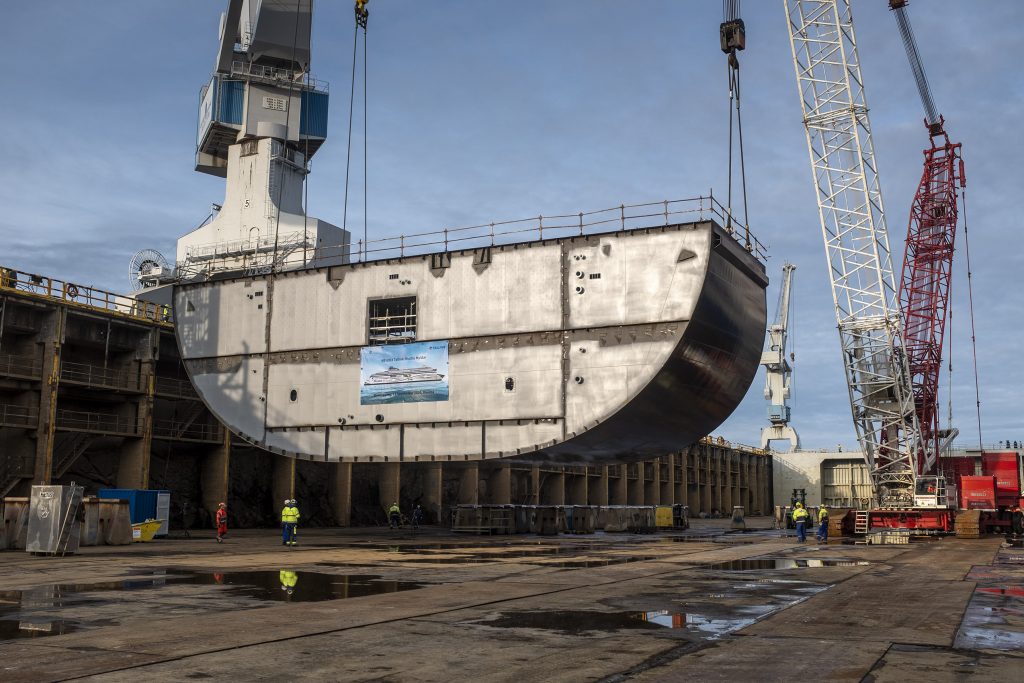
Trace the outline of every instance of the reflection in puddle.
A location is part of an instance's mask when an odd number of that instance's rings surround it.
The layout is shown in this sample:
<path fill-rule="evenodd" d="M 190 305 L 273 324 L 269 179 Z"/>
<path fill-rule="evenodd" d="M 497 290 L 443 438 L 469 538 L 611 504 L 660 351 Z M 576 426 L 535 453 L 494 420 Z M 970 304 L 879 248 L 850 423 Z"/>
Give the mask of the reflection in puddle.
<path fill-rule="evenodd" d="M 472 623 L 495 628 L 524 628 L 556 631 L 568 635 L 577 635 L 589 632 L 602 631 L 611 631 L 623 629 L 661 629 L 659 624 L 639 618 L 637 612 L 601 612 L 589 610 L 538 610 L 500 613 L 496 618 Z"/>
<path fill-rule="evenodd" d="M 698 634 L 707 640 L 714 640 L 722 636 L 754 623 L 760 615 L 730 618 L 715 618 L 700 614 L 688 613 L 671 613 L 667 611 L 640 612 L 635 617 L 666 628 L 677 629 L 685 629 Z"/>
<path fill-rule="evenodd" d="M 284 569 L 240 572 L 147 571 L 123 580 L 83 584 L 57 584 L 20 591 L 0 591 L 0 640 L 64 634 L 82 628 L 93 628 L 117 623 L 109 619 L 89 617 L 101 607 L 133 601 L 122 597 L 104 597 L 105 592 L 139 592 L 136 603 L 145 605 L 150 598 L 145 593 L 156 592 L 156 599 L 164 598 L 163 591 L 175 586 L 202 586 L 210 589 L 197 592 L 174 592 L 173 598 L 227 601 L 227 608 L 246 608 L 253 601 L 294 602 L 310 602 L 342 599 L 417 589 L 427 584 L 415 582 L 384 580 L 373 574 L 335 574 Z M 71 610 L 74 618 L 66 618 Z"/>
<path fill-rule="evenodd" d="M 641 612 L 632 611 L 610 612 L 601 612 L 589 610 L 539 610 L 500 613 L 496 618 L 471 623 L 494 628 L 522 628 L 554 631 L 568 635 L 574 635 L 630 629 L 669 629 L 694 636 L 704 640 L 713 640 L 751 624 L 766 612 L 762 610 L 750 610 L 750 614 L 727 617 L 715 617 L 704 614 L 676 612 L 665 610 Z"/>
<path fill-rule="evenodd" d="M 297 602 L 308 602 L 351 598 L 420 588 L 426 584 L 380 579 L 378 575 L 362 574 L 343 575 L 304 571 L 286 570 L 272 571 L 218 572 L 214 573 L 198 572 L 181 575 L 167 575 L 167 584 L 210 585 L 228 586 L 231 594 L 261 600 Z"/>
<path fill-rule="evenodd" d="M 518 560 L 517 564 L 556 568 L 585 568 L 600 567 L 658 559 L 656 555 L 609 555 L 599 558 L 587 557 L 589 548 L 576 546 L 572 547 L 531 550 L 501 550 L 494 552 L 486 552 L 460 553 L 456 551 L 445 551 L 444 556 L 438 557 L 420 551 L 415 553 L 404 550 L 391 551 L 401 555 L 394 558 L 388 557 L 385 561 L 413 564 L 458 565 L 477 565 L 491 563 L 498 563 Z M 355 566 L 376 566 L 342 562 L 328 562 L 317 562 L 318 566 L 334 567 Z M 605 546 L 604 550 L 613 549 Z"/>
<path fill-rule="evenodd" d="M 705 568 L 729 571 L 766 570 L 779 569 L 791 569 L 798 568 L 867 566 L 872 563 L 868 561 L 840 559 L 800 559 L 778 558 L 765 558 L 761 559 L 754 559 L 734 560 L 709 565 Z"/>
<path fill-rule="evenodd" d="M 968 605 L 953 646 L 958 649 L 986 649 L 1002 651 L 1024 651 L 1024 587 L 1018 584 L 1006 585 L 1006 580 L 1018 577 L 1002 576 L 1001 584 L 978 586 Z M 978 569 L 986 570 L 991 574 L 998 573 L 998 569 L 990 567 L 976 567 L 968 578 L 980 573 Z"/>
<path fill-rule="evenodd" d="M 77 630 L 74 625 L 62 619 L 49 620 L 43 619 L 0 619 L 0 640 L 7 640 L 17 638 L 29 638 L 63 634 Z"/>

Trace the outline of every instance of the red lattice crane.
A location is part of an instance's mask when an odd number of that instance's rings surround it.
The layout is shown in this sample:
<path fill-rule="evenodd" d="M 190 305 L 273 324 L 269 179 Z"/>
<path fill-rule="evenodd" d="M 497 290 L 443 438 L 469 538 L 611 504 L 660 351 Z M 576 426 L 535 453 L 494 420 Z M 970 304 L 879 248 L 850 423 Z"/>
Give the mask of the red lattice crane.
<path fill-rule="evenodd" d="M 889 6 L 895 15 L 925 111 L 925 124 L 929 133 L 930 147 L 924 151 L 924 170 L 911 207 L 899 295 L 904 321 L 903 343 L 909 366 L 915 410 L 917 414 L 923 451 L 916 460 L 919 475 L 936 474 L 940 445 L 938 395 L 954 248 L 959 214 L 958 205 L 959 191 L 966 183 L 960 143 L 952 143 L 944 127 L 944 118 L 936 111 L 906 10 L 907 0 L 889 0 Z"/>

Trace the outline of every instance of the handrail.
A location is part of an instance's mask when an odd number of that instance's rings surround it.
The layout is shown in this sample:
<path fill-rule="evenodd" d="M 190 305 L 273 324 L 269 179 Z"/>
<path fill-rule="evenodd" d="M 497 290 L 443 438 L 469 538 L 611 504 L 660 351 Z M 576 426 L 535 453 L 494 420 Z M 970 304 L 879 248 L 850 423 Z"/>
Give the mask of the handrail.
<path fill-rule="evenodd" d="M 39 377 L 42 373 L 42 364 L 40 360 L 31 356 L 21 356 L 10 354 L 0 354 L 0 375 L 14 375 L 32 377 Z"/>
<path fill-rule="evenodd" d="M 90 364 L 61 361 L 61 379 L 89 385 L 129 389 L 139 389 L 138 377 L 133 377 L 126 372 Z"/>
<path fill-rule="evenodd" d="M 56 426 L 63 429 L 106 432 L 120 434 L 138 434 L 140 430 L 138 421 L 121 417 L 117 415 L 106 413 L 98 413 L 61 409 L 56 412 Z"/>
<path fill-rule="evenodd" d="M 9 404 L 0 404 L 0 424 L 22 426 L 34 426 L 38 421 L 38 411 L 34 408 Z"/>
<path fill-rule="evenodd" d="M 502 238 L 524 235 L 536 236 L 521 241 L 589 234 L 593 228 L 627 231 L 673 224 L 675 218 L 686 216 L 700 220 L 710 216 L 722 220 L 724 229 L 757 258 L 763 261 L 767 257 L 765 247 L 723 206 L 713 196 L 645 203 L 627 204 L 592 211 L 531 217 L 432 231 L 406 234 L 357 243 L 359 260 L 386 258 L 388 253 L 401 257 L 410 255 L 409 251 L 430 251 L 425 247 L 442 247 L 444 251 L 484 246 L 495 246 L 514 242 Z M 339 247 L 323 247 L 316 250 L 314 258 L 324 258 L 339 254 Z M 466 243 L 475 241 L 479 243 L 471 245 Z"/>
<path fill-rule="evenodd" d="M 710 435 L 700 438 L 699 443 L 707 445 L 727 447 L 739 451 L 747 452 L 757 455 L 767 455 L 769 451 L 763 448 L 729 441 L 720 436 L 717 437 Z"/>
<path fill-rule="evenodd" d="M 198 398 L 198 395 L 190 380 L 164 377 L 157 375 L 155 381 L 155 393 L 159 395 L 171 395 L 179 397 L 185 397 Z"/>
<path fill-rule="evenodd" d="M 11 268 L 0 267 L 0 292 L 7 290 L 22 292 L 57 300 L 79 306 L 115 313 L 136 319 L 159 323 L 171 323 L 171 313 L 169 307 L 84 285 L 80 285 Z"/>
<path fill-rule="evenodd" d="M 717 219 L 725 231 L 762 263 L 767 259 L 766 247 L 712 195 L 648 203 L 626 204 L 592 211 L 531 217 L 391 236 L 368 241 L 358 240 L 355 253 L 350 253 L 353 245 L 347 244 L 316 247 L 300 231 L 277 236 L 264 236 L 252 242 L 242 239 L 191 247 L 187 261 L 177 267 L 178 279 L 186 279 L 220 270 L 245 268 L 248 274 L 262 274 L 305 267 L 309 265 L 348 262 L 362 262 L 438 252 L 496 246 L 605 232 L 649 229 L 683 222 Z M 218 257 L 225 259 L 222 265 L 215 262 Z M 230 259 L 245 258 L 244 264 Z"/>
<path fill-rule="evenodd" d="M 290 86 L 303 90 L 311 90 L 325 93 L 329 91 L 329 83 L 314 78 L 307 73 L 276 67 L 254 64 L 250 62 L 233 61 L 231 65 L 230 76 L 250 78 L 279 85 Z"/>
<path fill-rule="evenodd" d="M 221 441 L 223 436 L 222 427 L 219 423 L 212 424 L 204 422 L 195 422 L 188 424 L 181 420 L 167 419 L 155 419 L 153 423 L 153 436 L 159 438 L 182 439 L 189 439 L 216 442 Z"/>
<path fill-rule="evenodd" d="M 991 444 L 983 444 L 980 450 L 985 451 L 1011 451 L 1024 452 L 1024 443 L 1019 447 L 1007 446 L 1006 442 L 998 443 Z M 951 451 L 961 453 L 972 452 L 977 453 L 980 449 L 976 446 L 972 446 L 953 444 L 950 448 Z"/>

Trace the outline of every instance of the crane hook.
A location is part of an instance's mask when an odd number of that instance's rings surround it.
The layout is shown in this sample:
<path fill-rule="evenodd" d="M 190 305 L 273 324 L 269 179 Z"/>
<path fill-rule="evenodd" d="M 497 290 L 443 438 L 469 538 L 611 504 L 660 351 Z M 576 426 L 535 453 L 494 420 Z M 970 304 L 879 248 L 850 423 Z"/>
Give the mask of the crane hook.
<path fill-rule="evenodd" d="M 367 28 L 368 14 L 368 10 L 366 6 L 369 0 L 355 0 L 355 5 L 354 9 L 357 26 L 365 30 Z"/>

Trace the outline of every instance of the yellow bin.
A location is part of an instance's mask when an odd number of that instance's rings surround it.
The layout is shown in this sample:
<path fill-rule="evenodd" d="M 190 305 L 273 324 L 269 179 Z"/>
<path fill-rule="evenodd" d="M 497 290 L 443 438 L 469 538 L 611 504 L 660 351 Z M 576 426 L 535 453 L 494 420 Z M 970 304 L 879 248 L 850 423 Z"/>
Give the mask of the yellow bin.
<path fill-rule="evenodd" d="M 154 536 L 162 525 L 163 520 L 147 520 L 144 522 L 132 524 L 132 540 L 135 542 L 149 542 L 153 540 Z"/>
<path fill-rule="evenodd" d="M 673 513 L 672 506 L 656 506 L 655 511 L 655 526 L 658 528 L 673 528 Z"/>

